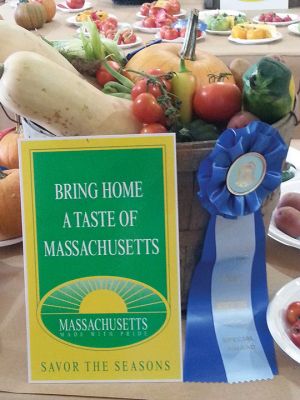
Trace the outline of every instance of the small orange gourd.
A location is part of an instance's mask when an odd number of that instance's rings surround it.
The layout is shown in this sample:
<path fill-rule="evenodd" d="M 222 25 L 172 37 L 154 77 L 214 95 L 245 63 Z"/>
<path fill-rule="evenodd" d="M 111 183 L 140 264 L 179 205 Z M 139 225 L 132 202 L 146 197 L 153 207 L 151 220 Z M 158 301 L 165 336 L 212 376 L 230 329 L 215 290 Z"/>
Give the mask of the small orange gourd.
<path fill-rule="evenodd" d="M 137 71 L 146 71 L 153 68 L 160 68 L 165 72 L 174 71 L 178 71 L 180 60 L 179 54 L 181 49 L 181 45 L 173 43 L 159 43 L 144 48 L 136 53 L 127 63 L 126 68 Z M 209 83 L 209 74 L 219 75 L 221 73 L 226 73 L 230 74 L 230 70 L 221 59 L 209 53 L 196 48 L 196 61 L 186 60 L 186 67 L 196 76 L 198 85 L 204 85 Z M 234 82 L 233 76 L 229 75 L 225 82 Z"/>
<path fill-rule="evenodd" d="M 0 241 L 20 237 L 22 234 L 21 209 L 20 192 L 20 186 L 19 169 L 11 169 L 13 170 L 0 171 L 0 205 L 1 203 L 0 212 Z"/>
<path fill-rule="evenodd" d="M 9 128 L 11 129 L 6 129 L 0 132 L 0 166 L 11 169 L 19 168 L 18 149 L 18 141 L 20 137 L 15 128 Z"/>
<path fill-rule="evenodd" d="M 48 22 L 52 21 L 52 20 L 56 14 L 56 5 L 55 0 L 32 0 L 32 2 L 36 2 L 42 4 L 44 7 L 46 11 L 46 22 Z"/>

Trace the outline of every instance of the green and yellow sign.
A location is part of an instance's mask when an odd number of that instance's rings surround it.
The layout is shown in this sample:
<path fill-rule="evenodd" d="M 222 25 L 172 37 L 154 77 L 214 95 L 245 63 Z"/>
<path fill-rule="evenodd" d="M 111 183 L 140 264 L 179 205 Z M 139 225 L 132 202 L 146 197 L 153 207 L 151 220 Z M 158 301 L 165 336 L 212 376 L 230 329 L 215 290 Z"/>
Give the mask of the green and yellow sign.
<path fill-rule="evenodd" d="M 177 217 L 175 151 L 174 134 L 148 136 L 144 135 L 40 140 L 23 140 L 20 145 L 24 234 L 24 252 L 26 265 L 27 303 L 30 381 L 102 381 L 181 380 L 181 362 Z"/>

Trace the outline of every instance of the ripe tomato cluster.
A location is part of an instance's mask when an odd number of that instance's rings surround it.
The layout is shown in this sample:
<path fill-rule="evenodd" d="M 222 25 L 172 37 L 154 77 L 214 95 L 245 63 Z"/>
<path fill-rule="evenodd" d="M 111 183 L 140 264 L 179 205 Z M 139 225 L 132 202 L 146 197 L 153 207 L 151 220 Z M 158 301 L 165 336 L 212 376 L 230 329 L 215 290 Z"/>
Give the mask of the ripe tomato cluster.
<path fill-rule="evenodd" d="M 285 315 L 289 330 L 289 336 L 292 341 L 296 346 L 300 348 L 300 301 L 296 301 L 289 304 L 286 310 Z"/>
<path fill-rule="evenodd" d="M 177 21 L 177 18 L 170 14 L 164 9 L 160 8 L 158 8 L 156 13 L 153 15 L 149 15 L 148 17 L 144 18 L 142 22 L 142 26 L 146 28 L 160 28 L 164 26 L 170 26 L 175 22 Z"/>
<path fill-rule="evenodd" d="M 274 12 L 271 12 L 267 13 L 262 13 L 259 17 L 259 21 L 262 22 L 288 22 L 292 21 L 292 19 L 288 14 L 283 17 L 282 17 Z"/>
<path fill-rule="evenodd" d="M 169 0 L 164 3 L 163 8 L 159 6 L 156 1 L 150 3 L 150 2 L 143 3 L 140 8 L 140 13 L 141 15 L 146 17 L 150 16 L 151 17 L 155 16 L 160 9 L 164 9 L 169 15 L 179 14 L 180 12 L 181 6 L 179 1 L 177 0 Z"/>
<path fill-rule="evenodd" d="M 118 33 L 118 39 L 117 44 L 119 45 L 135 43 L 137 40 L 136 34 L 134 33 L 132 29 L 125 29 L 122 31 L 118 31 L 118 20 L 113 17 L 109 17 L 103 20 L 99 19 L 98 15 L 96 13 L 92 13 L 90 18 L 95 24 L 99 32 L 104 36 L 109 39 L 114 40 Z"/>
<path fill-rule="evenodd" d="M 158 133 L 167 132 L 165 114 L 162 106 L 158 100 L 163 94 L 163 87 L 167 92 L 171 92 L 171 85 L 170 81 L 163 78 L 164 72 L 158 68 L 147 71 L 147 75 L 157 78 L 152 80 L 147 77 L 142 78 L 137 81 L 131 91 L 132 105 L 132 112 L 137 119 L 144 124 L 141 133 Z"/>
<path fill-rule="evenodd" d="M 185 37 L 186 29 L 187 28 L 177 28 L 170 26 L 164 26 L 160 28 L 160 35 L 161 39 L 170 40 L 174 40 L 181 37 Z M 197 29 L 197 37 L 201 37 L 202 33 L 201 30 Z"/>

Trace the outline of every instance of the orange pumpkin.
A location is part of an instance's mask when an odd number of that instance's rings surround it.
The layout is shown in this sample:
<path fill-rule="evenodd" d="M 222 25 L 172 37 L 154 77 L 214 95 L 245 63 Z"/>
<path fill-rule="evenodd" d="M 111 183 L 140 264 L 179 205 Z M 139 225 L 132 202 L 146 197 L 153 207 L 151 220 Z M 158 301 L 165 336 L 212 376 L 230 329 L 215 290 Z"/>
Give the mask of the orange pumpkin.
<path fill-rule="evenodd" d="M 20 188 L 19 169 L 11 169 L 13 170 L 0 171 L 0 205 L 1 203 L 0 212 L 0 240 L 6 240 L 22 236 L 21 208 L 20 193 Z"/>
<path fill-rule="evenodd" d="M 48 22 L 52 21 L 52 20 L 56 14 L 56 5 L 55 0 L 33 0 L 33 2 L 35 2 L 39 3 L 43 5 L 46 11 L 46 22 Z"/>
<path fill-rule="evenodd" d="M 180 58 L 179 57 L 179 53 L 182 45 L 173 43 L 159 43 L 145 48 L 136 53 L 127 63 L 126 68 L 129 69 L 139 71 L 146 71 L 153 68 L 161 68 L 164 72 L 174 71 L 178 71 Z M 209 82 L 209 74 L 231 73 L 230 71 L 223 61 L 217 57 L 209 53 L 196 48 L 196 60 L 194 61 L 186 60 L 186 67 L 193 72 L 197 79 L 197 84 L 204 85 Z M 233 76 L 228 76 L 227 82 L 234 82 Z"/>
<path fill-rule="evenodd" d="M 0 132 L 0 165 L 9 169 L 19 168 L 18 149 L 18 139 L 20 138 L 20 134 L 16 131 L 15 127 L 10 129 L 7 129 Z"/>

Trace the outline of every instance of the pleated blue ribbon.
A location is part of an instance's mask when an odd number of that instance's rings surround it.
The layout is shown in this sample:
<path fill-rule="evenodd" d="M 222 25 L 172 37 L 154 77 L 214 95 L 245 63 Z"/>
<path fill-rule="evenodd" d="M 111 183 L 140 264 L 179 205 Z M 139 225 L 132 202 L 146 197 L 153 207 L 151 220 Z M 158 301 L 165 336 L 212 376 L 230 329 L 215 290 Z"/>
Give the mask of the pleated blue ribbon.
<path fill-rule="evenodd" d="M 228 129 L 222 133 L 212 151 L 201 164 L 198 171 L 199 199 L 211 215 L 206 234 L 201 259 L 195 269 L 190 286 L 187 311 L 186 342 L 184 365 L 184 380 L 203 382 L 240 382 L 265 379 L 271 379 L 277 370 L 273 342 L 266 324 L 266 310 L 268 299 L 265 258 L 265 230 L 260 209 L 264 200 L 281 182 L 281 167 L 288 150 L 278 131 L 271 126 L 256 120 L 243 129 Z"/>

